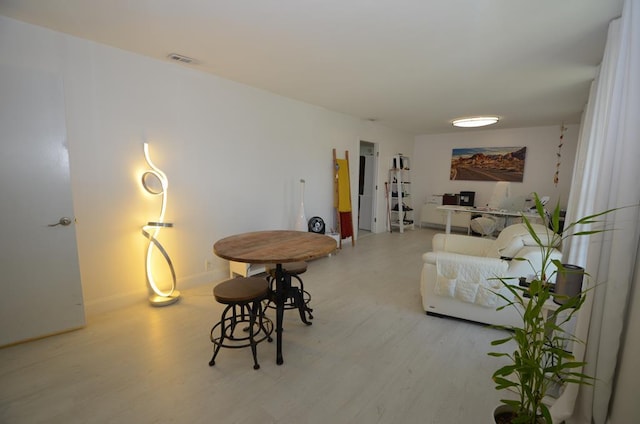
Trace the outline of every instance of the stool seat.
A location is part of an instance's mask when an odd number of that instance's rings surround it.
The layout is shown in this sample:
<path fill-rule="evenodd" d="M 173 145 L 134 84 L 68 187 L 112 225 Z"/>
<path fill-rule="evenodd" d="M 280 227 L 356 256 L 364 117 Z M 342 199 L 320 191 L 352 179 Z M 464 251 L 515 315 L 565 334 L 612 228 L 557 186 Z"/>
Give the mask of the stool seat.
<path fill-rule="evenodd" d="M 243 277 L 245 278 L 227 280 L 215 286 L 213 292 L 216 301 L 224 304 L 235 303 L 241 303 L 253 301 L 257 298 L 266 298 L 269 292 L 269 284 L 266 279 L 258 277 Z"/>
<path fill-rule="evenodd" d="M 257 359 L 257 344 L 265 340 L 272 342 L 271 334 L 273 330 L 273 322 L 265 316 L 262 301 L 269 298 L 270 292 L 269 283 L 266 279 L 258 277 L 238 277 L 220 283 L 213 288 L 213 295 L 217 302 L 226 305 L 219 322 L 211 328 L 210 339 L 215 346 L 213 355 L 209 363 L 210 367 L 215 365 L 215 360 L 221 347 L 237 349 L 238 348 L 251 347 L 255 370 L 260 368 Z"/>

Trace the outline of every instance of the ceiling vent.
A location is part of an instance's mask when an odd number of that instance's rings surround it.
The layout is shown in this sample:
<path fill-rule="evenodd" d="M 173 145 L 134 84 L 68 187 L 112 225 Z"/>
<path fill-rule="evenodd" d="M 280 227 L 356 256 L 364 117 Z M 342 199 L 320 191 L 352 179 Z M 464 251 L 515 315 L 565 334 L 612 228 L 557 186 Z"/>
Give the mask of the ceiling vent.
<path fill-rule="evenodd" d="M 170 53 L 167 57 L 172 60 L 188 64 L 194 64 L 195 60 L 189 57 L 175 53 Z"/>

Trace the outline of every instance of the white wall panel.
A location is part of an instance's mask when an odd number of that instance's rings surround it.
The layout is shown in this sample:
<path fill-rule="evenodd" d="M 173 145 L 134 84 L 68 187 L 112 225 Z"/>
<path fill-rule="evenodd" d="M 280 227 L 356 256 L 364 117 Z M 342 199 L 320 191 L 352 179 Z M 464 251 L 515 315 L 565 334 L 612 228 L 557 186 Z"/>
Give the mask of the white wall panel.
<path fill-rule="evenodd" d="M 523 183 L 511 183 L 511 195 L 526 195 L 535 191 L 541 196 L 550 196 L 551 200 L 549 204 L 553 207 L 559 199 L 562 207 L 566 206 L 568 200 L 578 135 L 578 125 L 566 125 L 567 129 L 564 135 L 558 187 L 554 187 L 553 178 L 556 169 L 558 146 L 560 142 L 560 122 L 557 126 L 510 129 L 488 129 L 471 131 L 465 130 L 458 132 L 434 135 L 421 135 L 416 137 L 412 170 L 415 197 L 413 201 L 424 203 L 430 195 L 466 191 L 476 191 L 475 206 L 485 206 L 490 199 L 495 183 L 490 181 L 450 181 L 450 170 L 452 148 L 487 147 L 500 146 L 527 147 Z"/>
<path fill-rule="evenodd" d="M 410 151 L 413 145 L 413 135 L 226 80 L 177 64 L 141 56 L 16 21 L 0 16 L 0 36 L 6 56 L 17 55 L 35 69 L 52 69 L 61 74 L 64 80 L 74 208 L 78 220 L 77 235 L 84 294 L 88 314 L 139 301 L 146 301 L 143 258 L 146 244 L 139 227 L 158 214 L 159 204 L 140 189 L 139 176 L 146 168 L 142 152 L 142 142 L 149 141 L 153 161 L 169 178 L 167 220 L 176 224 L 173 229 L 161 231 L 160 240 L 174 261 L 179 287 L 216 281 L 228 275 L 227 263 L 212 256 L 212 245 L 217 239 L 233 233 L 259 229 L 292 228 L 299 199 L 299 179 L 306 179 L 305 204 L 307 216 L 322 216 L 329 227 L 333 225 L 332 148 L 336 148 L 341 158 L 348 149 L 351 157 L 352 204 L 357 205 L 358 152 L 360 139 L 381 143 L 381 161 L 399 151 Z M 214 269 L 205 273 L 204 260 L 212 258 Z M 383 195 L 379 197 L 378 217 L 384 217 Z"/>

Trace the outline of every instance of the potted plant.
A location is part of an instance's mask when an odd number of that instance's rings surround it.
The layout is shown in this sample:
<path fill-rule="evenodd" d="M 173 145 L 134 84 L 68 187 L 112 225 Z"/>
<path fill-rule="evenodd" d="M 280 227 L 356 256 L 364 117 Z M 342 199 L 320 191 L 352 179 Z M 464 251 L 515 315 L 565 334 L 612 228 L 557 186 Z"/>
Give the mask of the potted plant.
<path fill-rule="evenodd" d="M 523 222 L 540 250 L 542 263 L 530 265 L 534 276 L 527 286 L 513 285 L 507 278 L 499 278 L 511 297 L 496 293 L 507 303 L 497 309 L 516 307 L 522 316 L 522 325 L 501 327 L 509 330 L 508 336 L 491 342 L 492 347 L 509 343 L 515 346 L 512 352 L 490 352 L 489 355 L 509 359 L 508 363 L 494 372 L 493 379 L 498 390 L 508 389 L 516 393 L 516 400 L 502 399 L 502 415 L 496 418 L 496 423 L 525 424 L 553 423 L 548 408 L 543 401 L 551 384 L 590 384 L 592 378 L 580 372 L 584 363 L 575 359 L 571 352 L 565 350 L 569 342 L 583 343 L 564 330 L 563 325 L 577 313 L 585 301 L 586 291 L 581 291 L 573 297 L 553 293 L 555 275 L 567 271 L 561 262 L 551 258 L 552 250 L 559 248 L 563 240 L 571 237 L 595 234 L 605 230 L 576 231 L 575 226 L 599 222 L 597 218 L 610 212 L 614 209 L 585 217 L 567 225 L 560 229 L 560 208 L 558 203 L 549 219 L 546 237 L 541 237 L 534 230 L 529 220 L 523 216 Z M 538 196 L 534 193 L 536 210 L 542 221 L 546 221 L 546 213 Z M 561 302 L 550 302 L 555 298 L 561 298 Z M 525 260 L 520 257 L 512 260 Z"/>

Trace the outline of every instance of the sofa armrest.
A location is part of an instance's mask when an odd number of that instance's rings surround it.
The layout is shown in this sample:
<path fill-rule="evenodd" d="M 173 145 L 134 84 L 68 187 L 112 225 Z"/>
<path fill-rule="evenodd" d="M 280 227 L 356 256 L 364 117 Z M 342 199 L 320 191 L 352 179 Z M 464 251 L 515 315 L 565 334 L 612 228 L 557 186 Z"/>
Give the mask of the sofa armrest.
<path fill-rule="evenodd" d="M 522 277 L 532 278 L 532 275 L 540 272 L 538 268 L 542 261 L 542 253 L 539 247 L 525 246 L 517 253 L 516 258 L 524 260 L 511 260 L 510 262 L 508 275 L 513 278 Z M 549 262 L 549 267 L 546 271 L 547 278 L 551 281 L 555 281 L 555 274 L 557 270 L 556 266 L 553 263 Z M 562 260 L 562 253 L 556 249 L 552 249 L 549 259 Z"/>
<path fill-rule="evenodd" d="M 469 266 L 484 266 L 504 268 L 505 272 L 508 267 L 508 262 L 498 258 L 474 256 L 450 252 L 428 252 L 422 255 L 423 262 L 436 265 L 440 259 L 448 262 L 457 263 L 460 267 Z"/>
<path fill-rule="evenodd" d="M 486 256 L 486 252 L 493 246 L 494 240 L 457 234 L 447 234 L 437 233 L 432 240 L 432 251 L 443 251 L 456 253 L 473 256 Z"/>

